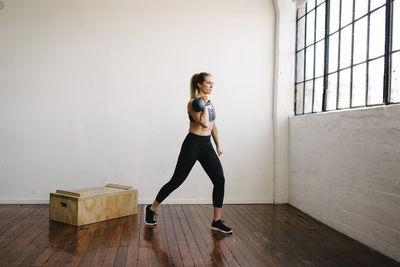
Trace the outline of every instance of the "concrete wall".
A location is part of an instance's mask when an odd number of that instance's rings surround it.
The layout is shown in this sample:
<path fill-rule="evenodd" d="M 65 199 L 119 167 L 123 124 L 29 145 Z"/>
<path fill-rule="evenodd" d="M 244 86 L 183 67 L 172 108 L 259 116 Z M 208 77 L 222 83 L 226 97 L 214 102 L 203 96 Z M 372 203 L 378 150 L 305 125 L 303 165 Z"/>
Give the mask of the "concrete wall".
<path fill-rule="evenodd" d="M 310 115 L 291 117 L 289 124 L 289 203 L 335 229 L 399 261 L 400 260 L 400 105 L 341 111 Z"/>
<path fill-rule="evenodd" d="M 274 42 L 275 19 L 273 0 L 203 1 L 160 0 L 148 1 L 132 0 L 101 1 L 4 0 L 5 5 L 0 14 L 0 203 L 46 203 L 49 193 L 58 189 L 80 188 L 114 183 L 127 184 L 139 188 L 139 202 L 151 202 L 160 188 L 172 175 L 181 145 L 188 129 L 186 104 L 189 99 L 189 79 L 195 72 L 208 71 L 214 75 L 215 85 L 212 99 L 217 109 L 217 122 L 224 153 L 221 158 L 226 177 L 226 203 L 273 202 L 273 114 Z M 211 203 L 212 184 L 198 163 L 186 181 L 165 203 Z"/>

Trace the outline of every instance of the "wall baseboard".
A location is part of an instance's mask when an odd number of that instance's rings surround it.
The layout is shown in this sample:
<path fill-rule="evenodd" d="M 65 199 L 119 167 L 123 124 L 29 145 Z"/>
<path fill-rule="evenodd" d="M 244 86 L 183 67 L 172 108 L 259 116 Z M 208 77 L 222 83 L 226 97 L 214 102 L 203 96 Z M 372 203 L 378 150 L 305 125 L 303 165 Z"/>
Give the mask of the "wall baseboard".
<path fill-rule="evenodd" d="M 49 204 L 49 199 L 0 199 L 0 204 Z"/>
<path fill-rule="evenodd" d="M 0 199 L 0 204 L 49 204 L 49 199 Z M 201 199 L 170 199 L 164 201 L 163 204 L 212 204 L 211 200 Z M 240 199 L 226 199 L 223 204 L 273 204 L 273 200 L 271 199 L 246 200 Z M 140 204 L 148 204 L 153 202 L 153 199 L 139 199 L 138 202 Z"/>

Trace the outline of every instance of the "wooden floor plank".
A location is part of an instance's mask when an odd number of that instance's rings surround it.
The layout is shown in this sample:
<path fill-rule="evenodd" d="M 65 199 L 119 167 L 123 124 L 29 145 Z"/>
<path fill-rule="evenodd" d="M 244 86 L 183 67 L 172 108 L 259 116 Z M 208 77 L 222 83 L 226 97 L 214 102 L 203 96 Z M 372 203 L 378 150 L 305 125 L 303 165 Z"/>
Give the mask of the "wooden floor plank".
<path fill-rule="evenodd" d="M 117 253 L 115 259 L 115 263 L 114 261 L 115 266 L 124 266 L 127 258 L 129 243 L 129 241 L 131 237 L 132 229 L 136 227 L 137 215 L 132 215 L 124 218 L 124 223 L 121 235 L 120 243 L 119 244 Z"/>
<path fill-rule="evenodd" d="M 77 229 L 76 235 L 72 236 L 71 244 L 69 248 L 65 250 L 63 254 L 57 262 L 58 265 L 63 265 L 78 266 L 81 261 L 85 255 L 90 243 L 93 238 L 93 236 L 98 228 L 99 228 L 99 224 L 91 224 L 87 226 L 82 226 Z"/>
<path fill-rule="evenodd" d="M 196 241 L 201 250 L 200 250 L 203 256 L 204 262 L 208 265 L 214 266 L 227 265 L 225 259 L 219 255 L 217 251 L 214 251 L 214 241 L 209 228 L 204 222 L 199 211 L 200 207 L 197 205 L 188 205 L 188 212 L 193 219 L 192 227 L 193 225 L 192 231 L 196 232 Z"/>
<path fill-rule="evenodd" d="M 102 265 L 106 256 L 107 251 L 111 241 L 112 235 L 115 229 L 116 225 L 114 220 L 110 220 L 110 221 L 101 222 L 101 224 L 106 225 L 105 230 L 102 236 L 102 239 L 96 250 L 94 257 L 91 262 L 90 266 L 96 267 Z"/>
<path fill-rule="evenodd" d="M 142 213 L 142 208 L 139 204 L 138 213 L 134 218 L 132 230 L 129 238 L 128 251 L 126 258 L 126 265 L 124 266 L 136 266 L 137 264 L 138 255 L 139 251 L 139 238 L 143 220 Z"/>
<path fill-rule="evenodd" d="M 247 257 L 249 261 L 254 261 L 251 265 L 259 266 L 260 262 L 268 265 L 275 266 L 279 266 L 279 264 L 269 250 L 267 250 L 260 239 L 255 236 L 251 234 L 252 228 L 247 223 L 241 214 L 238 214 L 237 210 L 240 205 L 224 205 L 224 216 L 228 217 L 236 236 L 240 239 L 243 244 L 243 248 L 246 252 Z"/>
<path fill-rule="evenodd" d="M 40 208 L 38 207 L 34 207 L 28 206 L 30 207 L 22 207 L 22 209 L 21 210 L 17 210 L 17 213 L 15 217 L 10 219 L 10 222 L 2 227 L 2 229 L 0 229 L 0 248 L 3 248 L 8 246 L 10 242 L 16 238 L 21 234 L 23 234 L 24 227 L 28 226 L 32 223 L 29 219 L 25 220 L 27 218 L 38 213 Z"/>
<path fill-rule="evenodd" d="M 182 206 L 183 205 L 174 205 L 175 207 L 176 213 L 183 231 L 189 250 L 192 256 L 193 262 L 195 266 L 205 266 L 205 263 L 198 246 L 193 236 L 193 234 L 189 225 L 195 223 L 191 221 L 188 221 L 183 211 Z"/>
<path fill-rule="evenodd" d="M 236 237 L 230 234 L 225 234 L 214 231 L 211 230 L 211 225 L 213 218 L 213 205 L 198 205 L 198 211 L 207 230 L 211 236 L 213 245 L 212 250 L 212 255 L 216 262 L 224 261 L 224 265 L 233 266 L 241 265 L 244 266 L 251 266 L 247 259 L 240 254 L 233 255 L 236 250 L 236 246 L 231 246 L 229 241 L 235 242 Z"/>
<path fill-rule="evenodd" d="M 54 236 L 52 236 L 52 232 L 49 228 L 48 237 L 48 241 L 49 243 L 45 250 L 42 251 L 42 252 L 37 258 L 33 264 L 36 265 L 42 265 L 49 262 L 49 260 L 51 261 L 55 261 L 60 255 L 61 257 L 62 249 L 68 245 L 68 244 L 67 240 L 69 236 L 73 235 L 75 231 L 75 227 L 73 226 L 68 225 L 67 227 L 63 228 L 63 231 L 58 233 L 54 233 Z"/>
<path fill-rule="evenodd" d="M 92 237 L 85 252 L 80 261 L 78 266 L 89 266 L 90 264 L 93 260 L 96 254 L 97 249 L 100 245 L 103 239 L 106 229 L 103 227 L 97 227 L 94 231 L 92 235 Z"/>
<path fill-rule="evenodd" d="M 272 254 L 280 260 L 296 257 L 301 259 L 308 251 L 315 251 L 318 247 L 313 247 L 315 244 L 311 242 L 304 242 L 304 240 L 310 240 L 308 235 L 298 231 L 296 223 L 289 225 L 287 220 L 281 212 L 275 213 L 276 225 L 270 225 L 263 223 L 255 222 L 251 220 L 251 217 L 261 212 L 257 210 L 257 206 L 250 208 L 246 208 L 242 206 L 238 210 L 239 212 L 247 222 L 247 224 L 251 226 L 255 233 L 257 233 L 261 236 L 265 236 L 266 239 L 269 240 L 268 232 L 276 232 L 279 239 L 273 237 L 272 242 L 267 243 L 268 248 L 272 251 Z M 319 257 L 322 262 L 323 256 L 316 255 L 312 258 Z M 310 255 L 306 256 L 310 259 Z M 265 220 L 269 220 L 266 217 Z"/>
<path fill-rule="evenodd" d="M 175 266 L 171 260 L 169 251 L 168 246 L 167 235 L 165 226 L 164 221 L 163 213 L 160 209 L 157 213 L 157 217 L 156 219 L 158 223 L 156 227 L 152 226 L 144 226 L 144 239 L 149 243 L 152 254 L 156 256 L 152 260 L 150 255 L 150 266 Z"/>
<path fill-rule="evenodd" d="M 25 218 L 31 215 L 39 206 L 37 205 L 16 205 L 12 211 L 11 212 L 11 216 L 5 221 L 0 225 L 0 240 L 4 235 L 5 234 L 10 234 L 9 232 L 20 222 Z"/>
<path fill-rule="evenodd" d="M 204 262 L 204 264 L 208 265 L 212 265 L 214 260 L 212 255 L 214 246 L 213 246 L 211 237 L 209 234 L 209 229 L 203 226 L 203 223 L 201 219 L 198 214 L 197 209 L 194 205 L 183 205 L 182 210 L 185 216 L 187 221 L 190 222 L 189 225 L 193 238 L 196 243 L 198 247 Z M 209 247 L 206 241 L 208 237 L 209 241 Z"/>
<path fill-rule="evenodd" d="M 143 222 L 143 205 L 139 205 L 139 210 L 137 215 L 77 227 L 48 220 L 48 205 L 0 205 L 0 215 L 6 216 L 7 220 L 0 219 L 0 266 L 157 266 L 339 266 L 400 266 L 397 262 L 327 226 L 290 205 L 253 204 L 245 205 L 223 205 L 222 217 L 234 232 L 231 236 L 210 230 L 213 211 L 212 205 L 198 205 L 161 205 L 158 211 L 158 225 L 154 227 L 145 226 Z"/>
<path fill-rule="evenodd" d="M 29 227 L 28 231 L 19 239 L 15 240 L 17 245 L 22 247 L 26 247 L 29 244 L 34 240 L 35 240 L 38 235 L 42 232 L 44 228 L 48 228 L 48 222 L 49 218 L 48 217 L 48 213 L 47 209 L 42 208 L 38 214 L 33 218 L 34 222 L 34 223 L 29 225 L 32 227 Z"/>
<path fill-rule="evenodd" d="M 21 235 L 12 241 L 8 246 L 9 247 L 14 249 L 13 253 L 7 255 L 8 260 L 7 264 L 21 264 L 24 260 L 35 248 L 35 246 L 29 246 L 29 244 L 35 240 L 38 235 L 40 235 L 43 230 L 47 228 L 47 224 L 48 220 L 44 213 L 45 209 L 41 209 L 35 217 L 36 218 L 32 218 L 33 222 L 26 230 L 24 234 Z"/>
<path fill-rule="evenodd" d="M 174 262 L 171 259 L 170 254 L 167 237 L 167 230 L 164 223 L 166 221 L 162 212 L 156 212 L 159 214 L 157 219 L 158 223 L 157 226 L 159 243 L 157 249 L 160 250 L 160 254 L 161 266 L 175 266 Z"/>
<path fill-rule="evenodd" d="M 116 225 L 116 226 L 112 234 L 108 249 L 107 250 L 104 261 L 102 266 L 108 267 L 114 265 L 115 260 L 118 250 L 120 243 L 122 233 L 126 218 L 119 218 L 113 220 Z"/>
<path fill-rule="evenodd" d="M 190 252 L 190 250 L 185 237 L 185 233 L 184 233 L 179 221 L 179 219 L 176 212 L 176 205 L 169 205 L 168 207 L 169 209 L 172 222 L 176 238 L 181 256 L 182 260 L 184 266 L 194 266 L 194 264 L 192 256 Z"/>
<path fill-rule="evenodd" d="M 163 215 L 165 228 L 167 236 L 167 240 L 169 249 L 169 257 L 172 263 L 177 266 L 183 266 L 182 258 L 180 253 L 174 228 L 169 207 L 169 205 L 163 205 L 163 206 L 158 209 L 163 213 Z"/>
<path fill-rule="evenodd" d="M 137 266 L 141 267 L 142 266 L 149 266 L 150 264 L 150 246 L 148 242 L 147 242 L 145 238 L 145 234 L 144 229 L 146 229 L 149 227 L 155 227 L 153 226 L 148 226 L 144 224 L 143 223 L 143 228 L 140 229 L 139 242 L 139 248 L 138 255 Z M 145 215 L 143 211 L 141 218 L 141 221 L 143 221 Z"/>
<path fill-rule="evenodd" d="M 279 231 L 279 227 L 280 223 L 278 221 L 277 225 L 269 225 L 267 221 L 268 221 L 266 214 L 260 215 L 258 219 L 254 220 L 249 214 L 250 210 L 252 210 L 252 207 L 247 207 L 247 205 L 236 205 L 233 211 L 234 216 L 240 221 L 243 226 L 243 231 L 246 236 L 252 241 L 251 244 L 254 250 L 258 252 L 258 254 L 262 256 L 264 261 L 270 261 L 270 264 L 276 264 L 275 259 L 282 259 L 286 257 L 292 257 L 296 256 L 297 247 L 288 247 L 287 242 L 290 241 L 284 233 L 277 232 L 278 239 L 273 236 L 268 237 L 261 229 L 260 227 L 269 227 L 273 233 Z M 274 248 L 278 248 L 278 253 L 274 253 Z"/>
<path fill-rule="evenodd" d="M 23 259 L 23 261 L 20 266 L 30 266 L 44 250 L 48 247 L 49 243 L 48 236 L 48 223 L 45 223 L 43 229 L 37 237 L 30 242 L 27 246 L 33 249 L 26 253 L 28 254 L 21 256 Z"/>
<path fill-rule="evenodd" d="M 11 218 L 15 217 L 16 213 L 15 208 L 16 210 L 16 205 L 4 204 L 6 205 L 0 205 L 0 228 L 5 225 L 8 224 Z M 20 212 L 21 209 L 17 209 L 17 212 Z"/>

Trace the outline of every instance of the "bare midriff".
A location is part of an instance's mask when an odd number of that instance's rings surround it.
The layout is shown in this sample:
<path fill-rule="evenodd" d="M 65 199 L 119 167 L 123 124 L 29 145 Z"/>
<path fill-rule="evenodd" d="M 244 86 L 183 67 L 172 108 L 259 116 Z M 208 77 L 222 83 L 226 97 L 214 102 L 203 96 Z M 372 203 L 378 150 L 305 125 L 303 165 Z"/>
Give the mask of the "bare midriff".
<path fill-rule="evenodd" d="M 211 134 L 213 127 L 214 123 L 213 122 L 209 122 L 208 125 L 208 127 L 206 128 L 200 125 L 200 123 L 196 122 L 190 122 L 190 126 L 189 131 L 190 132 L 194 134 L 202 136 L 206 136 L 211 135 Z"/>

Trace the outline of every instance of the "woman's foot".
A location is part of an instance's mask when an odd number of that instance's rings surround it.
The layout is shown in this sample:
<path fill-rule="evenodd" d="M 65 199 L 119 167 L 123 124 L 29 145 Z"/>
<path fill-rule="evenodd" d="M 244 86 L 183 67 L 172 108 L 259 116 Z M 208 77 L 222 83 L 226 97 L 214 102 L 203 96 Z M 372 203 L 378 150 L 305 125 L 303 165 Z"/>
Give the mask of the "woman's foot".
<path fill-rule="evenodd" d="M 151 225 L 153 226 L 157 224 L 157 220 L 156 222 L 154 219 L 155 212 L 150 209 L 151 205 L 145 205 L 144 208 L 144 221 L 146 225 Z"/>
<path fill-rule="evenodd" d="M 225 225 L 224 223 L 225 222 L 220 219 L 216 221 L 213 220 L 212 222 L 211 229 L 217 231 L 224 233 L 231 233 L 233 232 L 232 229 Z"/>

